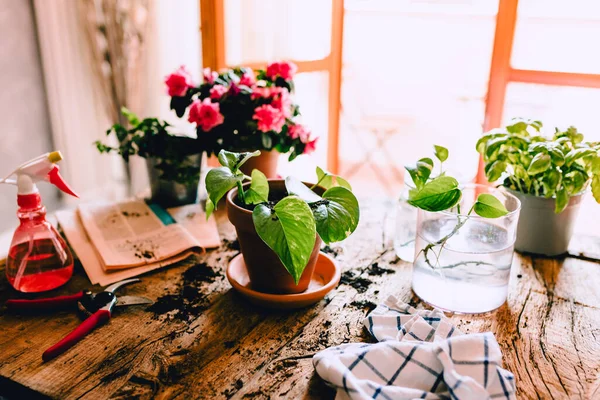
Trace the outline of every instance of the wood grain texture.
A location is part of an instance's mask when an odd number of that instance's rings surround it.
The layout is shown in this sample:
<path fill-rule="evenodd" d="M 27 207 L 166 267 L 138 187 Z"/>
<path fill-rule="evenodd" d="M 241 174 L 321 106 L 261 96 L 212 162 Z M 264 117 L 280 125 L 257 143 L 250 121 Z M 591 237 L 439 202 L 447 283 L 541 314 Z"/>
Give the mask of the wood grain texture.
<path fill-rule="evenodd" d="M 372 201 L 363 203 L 360 229 L 343 244 L 333 248 L 339 253 L 336 258 L 345 273 L 341 285 L 315 306 L 295 311 L 271 311 L 254 307 L 233 292 L 224 275 L 226 264 L 237 253 L 232 229 L 222 212 L 217 215 L 221 234 L 227 240 L 222 247 L 194 260 L 144 276 L 142 283 L 129 286 L 119 293 L 148 296 L 162 305 L 165 299 L 182 301 L 185 313 L 136 307 L 118 310 L 108 325 L 99 328 L 68 352 L 45 365 L 41 360 L 41 353 L 80 322 L 75 312 L 63 311 L 39 315 L 14 315 L 0 310 L 0 395 L 10 382 L 51 397 L 64 399 L 199 398 L 267 399 L 278 398 L 331 399 L 336 394 L 315 375 L 312 365 L 312 355 L 327 347 L 349 342 L 372 342 L 361 321 L 374 304 L 393 294 L 418 307 L 424 307 L 410 290 L 411 266 L 396 259 L 390 243 L 391 202 Z M 515 254 L 507 303 L 494 313 L 478 316 L 453 315 L 452 320 L 465 332 L 493 331 L 504 353 L 504 366 L 516 375 L 519 398 L 600 398 L 600 263 L 581 258 L 543 259 Z M 90 284 L 79 270 L 69 284 L 55 293 L 71 293 Z M 209 279 L 191 280 L 190 270 L 198 263 L 205 263 L 215 274 Z M 1 279 L 0 301 L 15 295 Z M 374 262 L 385 272 L 373 267 Z"/>

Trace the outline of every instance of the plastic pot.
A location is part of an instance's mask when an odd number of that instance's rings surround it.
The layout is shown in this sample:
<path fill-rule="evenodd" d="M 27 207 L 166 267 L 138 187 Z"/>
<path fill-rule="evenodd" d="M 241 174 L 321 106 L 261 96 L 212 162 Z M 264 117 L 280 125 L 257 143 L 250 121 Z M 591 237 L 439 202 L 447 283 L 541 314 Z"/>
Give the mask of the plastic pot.
<path fill-rule="evenodd" d="M 307 265 L 297 285 L 291 275 L 285 268 L 276 253 L 267 246 L 259 236 L 255 229 L 251 211 L 237 205 L 235 201 L 238 193 L 237 189 L 232 189 L 227 195 L 227 214 L 230 221 L 235 227 L 243 257 L 253 289 L 262 292 L 284 294 L 301 293 L 307 289 L 312 277 L 321 244 L 321 239 L 317 233 L 314 246 Z M 284 180 L 269 180 L 270 198 L 280 198 L 286 193 Z M 317 192 L 322 193 L 322 189 L 318 188 Z M 249 183 L 243 186 L 248 187 Z"/>
<path fill-rule="evenodd" d="M 525 194 L 506 188 L 509 192 L 516 196 L 521 202 L 521 212 L 517 230 L 517 238 L 514 246 L 517 251 L 548 256 L 555 256 L 566 253 L 571 239 L 577 215 L 585 192 L 571 197 L 566 208 L 559 214 L 555 214 L 555 198 L 538 197 L 529 194 Z"/>
<path fill-rule="evenodd" d="M 155 167 L 161 160 L 157 158 L 148 158 L 146 161 L 151 189 L 151 201 L 163 207 L 173 207 L 195 203 L 198 197 L 199 177 L 197 181 L 187 184 L 183 184 L 169 180 L 165 180 L 160 177 L 161 171 Z M 194 154 L 185 158 L 182 164 L 197 167 L 199 171 L 201 167 L 202 154 Z"/>

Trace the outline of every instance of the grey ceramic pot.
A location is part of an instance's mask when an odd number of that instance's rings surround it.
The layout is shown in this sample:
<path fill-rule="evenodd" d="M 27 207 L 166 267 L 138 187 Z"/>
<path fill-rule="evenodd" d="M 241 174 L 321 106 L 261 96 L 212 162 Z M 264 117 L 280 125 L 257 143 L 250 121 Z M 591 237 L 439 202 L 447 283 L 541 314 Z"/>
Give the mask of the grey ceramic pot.
<path fill-rule="evenodd" d="M 521 201 L 521 212 L 517 230 L 517 238 L 514 246 L 517 251 L 550 256 L 556 256 L 567 252 L 577 215 L 585 192 L 570 198 L 568 206 L 559 214 L 555 214 L 555 199 L 534 196 L 507 189 Z"/>
<path fill-rule="evenodd" d="M 159 161 L 157 158 L 147 158 L 146 162 L 148 170 L 151 189 L 151 198 L 152 202 L 156 203 L 163 207 L 174 207 L 197 202 L 199 182 L 199 180 L 189 184 L 183 184 L 168 180 L 164 180 L 160 178 L 161 171 L 155 168 Z M 202 154 L 195 154 L 189 156 L 184 160 L 183 164 L 196 167 L 200 170 L 202 157 Z"/>

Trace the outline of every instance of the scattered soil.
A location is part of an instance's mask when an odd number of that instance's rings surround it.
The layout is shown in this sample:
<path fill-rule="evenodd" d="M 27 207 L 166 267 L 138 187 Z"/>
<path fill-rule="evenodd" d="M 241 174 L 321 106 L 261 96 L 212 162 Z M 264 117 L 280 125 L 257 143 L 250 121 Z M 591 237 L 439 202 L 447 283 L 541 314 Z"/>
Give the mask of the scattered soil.
<path fill-rule="evenodd" d="M 347 285 L 352 287 L 357 290 L 358 293 L 363 293 L 367 291 L 370 286 L 373 282 L 369 279 L 360 277 L 361 276 L 355 276 L 355 273 L 351 271 L 347 271 L 342 274 L 340 284 Z"/>
<path fill-rule="evenodd" d="M 373 276 L 380 276 L 386 274 L 392 274 L 396 272 L 395 270 L 381 267 L 379 265 L 377 262 L 374 262 L 367 271 L 368 275 Z"/>
<path fill-rule="evenodd" d="M 376 308 L 376 304 L 370 301 L 362 300 L 358 301 L 354 301 L 349 304 L 349 305 L 358 309 L 365 310 L 367 314 L 371 312 L 372 310 Z"/>
<path fill-rule="evenodd" d="M 321 251 L 327 254 L 331 254 L 334 258 L 336 258 L 343 252 L 342 248 L 339 247 L 333 248 L 328 245 L 326 245 L 321 248 Z"/>
<path fill-rule="evenodd" d="M 235 341 L 228 341 L 224 342 L 224 344 L 225 348 L 229 349 L 233 349 L 231 348 L 235 347 L 236 343 Z"/>
<path fill-rule="evenodd" d="M 229 250 L 240 251 L 240 247 L 239 242 L 236 237 L 236 239 L 231 241 L 226 239 L 222 239 L 224 244 Z"/>
<path fill-rule="evenodd" d="M 169 320 L 189 321 L 203 312 L 209 305 L 206 294 L 200 289 L 204 283 L 213 283 L 217 278 L 222 276 L 205 263 L 199 263 L 187 269 L 182 275 L 183 279 L 178 288 L 178 293 L 174 294 L 169 294 L 159 297 L 155 303 L 147 309 L 153 313 L 156 319 L 164 317 Z"/>

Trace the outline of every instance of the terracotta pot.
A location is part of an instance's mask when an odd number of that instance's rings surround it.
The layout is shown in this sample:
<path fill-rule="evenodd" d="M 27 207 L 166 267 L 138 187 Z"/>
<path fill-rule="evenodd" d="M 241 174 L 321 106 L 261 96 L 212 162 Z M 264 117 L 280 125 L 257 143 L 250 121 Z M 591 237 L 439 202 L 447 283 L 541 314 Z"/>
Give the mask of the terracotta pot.
<path fill-rule="evenodd" d="M 257 157 L 252 157 L 239 168 L 243 173 L 247 175 L 251 175 L 252 170 L 257 169 L 264 173 L 268 179 L 275 179 L 279 178 L 277 173 L 278 161 L 280 153 L 276 151 L 269 151 L 261 150 L 261 154 Z"/>
<path fill-rule="evenodd" d="M 307 289 L 312 277 L 321 244 L 321 240 L 317 233 L 314 247 L 307 265 L 297 286 L 291 275 L 285 268 L 276 253 L 265 244 L 256 232 L 252 218 L 252 212 L 237 205 L 233 202 L 237 197 L 237 189 L 232 189 L 227 196 L 227 212 L 229 220 L 235 226 L 242 253 L 253 289 L 261 292 L 285 294 L 300 293 Z M 270 198 L 274 194 L 285 192 L 285 185 L 284 180 L 269 180 Z M 322 188 L 318 187 L 317 193 L 322 194 Z"/>

